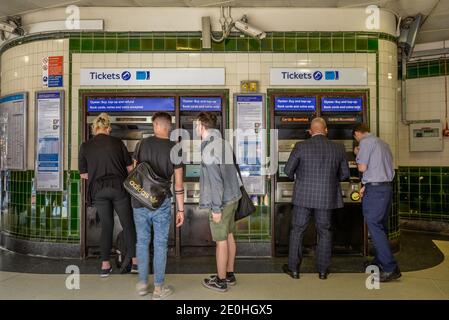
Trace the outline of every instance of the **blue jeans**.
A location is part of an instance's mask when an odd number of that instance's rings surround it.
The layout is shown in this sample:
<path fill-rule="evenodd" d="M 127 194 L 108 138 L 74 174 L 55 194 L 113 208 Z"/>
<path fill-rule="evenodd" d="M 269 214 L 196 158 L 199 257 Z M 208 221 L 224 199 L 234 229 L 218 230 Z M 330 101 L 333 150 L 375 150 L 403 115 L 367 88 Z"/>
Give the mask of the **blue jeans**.
<path fill-rule="evenodd" d="M 153 260 L 154 276 L 154 285 L 159 286 L 164 283 L 167 253 L 169 230 L 171 223 L 171 198 L 167 198 L 164 202 L 161 207 L 154 211 L 152 211 L 146 208 L 134 208 L 134 218 L 137 234 L 137 244 L 136 249 L 138 262 L 139 280 L 141 282 L 147 283 L 148 279 L 149 259 L 149 248 L 151 237 L 151 227 L 153 227 L 154 233 L 154 256 Z"/>
<path fill-rule="evenodd" d="M 366 187 L 362 202 L 364 218 L 367 224 L 376 253 L 375 262 L 379 263 L 384 272 L 391 272 L 395 270 L 397 263 L 392 253 L 387 235 L 388 227 L 388 217 L 391 207 L 393 191 L 391 185 L 382 185 L 376 186 L 366 185 Z"/>

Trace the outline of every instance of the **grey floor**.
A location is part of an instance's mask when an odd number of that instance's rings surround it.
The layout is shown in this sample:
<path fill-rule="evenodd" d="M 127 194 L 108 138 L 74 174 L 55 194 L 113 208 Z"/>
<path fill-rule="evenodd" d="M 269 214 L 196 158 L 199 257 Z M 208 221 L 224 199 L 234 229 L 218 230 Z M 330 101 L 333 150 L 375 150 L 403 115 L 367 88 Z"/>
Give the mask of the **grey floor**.
<path fill-rule="evenodd" d="M 286 258 L 264 259 L 238 259 L 237 264 L 237 285 L 225 293 L 216 293 L 202 287 L 200 281 L 214 271 L 214 260 L 210 257 L 203 257 L 172 259 L 168 261 L 166 283 L 175 287 L 175 293 L 167 299 L 196 300 L 217 299 L 221 300 L 248 299 L 413 299 L 449 299 L 449 239 L 428 234 L 403 232 L 401 241 L 402 245 L 401 250 L 396 256 L 403 272 L 402 279 L 388 283 L 381 283 L 379 289 L 367 289 L 366 284 L 368 275 L 362 272 L 363 257 L 334 257 L 330 277 L 325 281 L 319 280 L 314 270 L 312 256 L 306 258 L 303 265 L 301 279 L 294 280 L 280 272 L 280 266 L 285 262 Z M 24 256 L 2 251 L 0 255 L 0 299 L 140 299 L 147 300 L 151 298 L 151 294 L 140 298 L 134 291 L 138 276 L 129 274 L 125 275 L 114 274 L 104 280 L 97 275 L 98 260 L 58 260 Z M 69 290 L 66 285 L 68 275 L 63 273 L 68 265 L 75 265 L 80 268 L 80 288 L 76 290 Z"/>

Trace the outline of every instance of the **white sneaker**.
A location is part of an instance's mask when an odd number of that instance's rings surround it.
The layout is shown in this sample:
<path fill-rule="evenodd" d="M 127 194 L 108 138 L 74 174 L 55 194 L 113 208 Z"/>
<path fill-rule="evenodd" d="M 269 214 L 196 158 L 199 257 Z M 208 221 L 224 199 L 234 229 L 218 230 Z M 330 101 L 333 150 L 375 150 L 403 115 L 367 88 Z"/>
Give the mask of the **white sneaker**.
<path fill-rule="evenodd" d="M 138 282 L 136 285 L 136 292 L 141 296 L 143 296 L 149 293 L 148 286 L 149 285 L 142 282 Z"/>
<path fill-rule="evenodd" d="M 153 292 L 152 299 L 155 300 L 161 300 L 173 294 L 174 290 L 171 286 L 162 286 L 160 290 L 156 290 L 156 288 Z"/>

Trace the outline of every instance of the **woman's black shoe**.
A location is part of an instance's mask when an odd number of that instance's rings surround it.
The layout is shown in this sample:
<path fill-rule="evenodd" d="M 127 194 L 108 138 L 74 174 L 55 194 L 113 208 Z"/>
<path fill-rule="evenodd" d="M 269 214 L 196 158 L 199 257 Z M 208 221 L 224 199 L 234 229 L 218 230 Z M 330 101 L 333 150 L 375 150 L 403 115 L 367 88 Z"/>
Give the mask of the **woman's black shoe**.
<path fill-rule="evenodd" d="M 108 277 L 109 275 L 112 271 L 112 267 L 108 268 L 110 269 L 101 269 L 100 276 L 104 278 L 104 277 Z"/>

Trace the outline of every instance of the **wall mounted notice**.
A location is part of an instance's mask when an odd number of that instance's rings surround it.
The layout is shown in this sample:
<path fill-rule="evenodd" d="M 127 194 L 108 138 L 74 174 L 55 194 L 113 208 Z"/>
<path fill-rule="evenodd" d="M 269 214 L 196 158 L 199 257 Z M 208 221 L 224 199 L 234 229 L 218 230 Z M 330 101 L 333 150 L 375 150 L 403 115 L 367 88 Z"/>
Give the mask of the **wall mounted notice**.
<path fill-rule="evenodd" d="M 175 99 L 172 97 L 89 97 L 87 100 L 87 112 L 132 112 L 155 111 L 175 111 Z"/>
<path fill-rule="evenodd" d="M 363 105 L 363 101 L 361 97 L 322 97 L 321 102 L 321 111 L 324 112 L 361 112 Z"/>
<path fill-rule="evenodd" d="M 316 97 L 275 97 L 275 101 L 274 108 L 277 111 L 285 111 L 306 112 L 316 112 Z"/>
<path fill-rule="evenodd" d="M 42 58 L 42 68 L 43 74 L 42 79 L 43 87 L 63 87 L 63 56 L 50 56 Z"/>
<path fill-rule="evenodd" d="M 222 111 L 222 101 L 221 97 L 180 97 L 180 111 Z"/>
<path fill-rule="evenodd" d="M 36 131 L 36 154 L 35 167 L 36 177 L 36 191 L 62 191 L 63 187 L 63 131 L 64 95 L 64 91 L 54 91 L 52 92 L 36 92 L 36 100 L 35 104 L 36 108 L 35 133 Z"/>
<path fill-rule="evenodd" d="M 262 167 L 263 163 L 262 158 L 265 154 L 265 145 L 264 134 L 261 129 L 265 129 L 264 107 L 265 99 L 263 94 L 234 94 L 234 104 L 235 126 L 236 132 L 235 139 L 235 143 L 237 162 L 239 164 L 245 189 L 250 194 L 261 195 L 265 195 L 265 180 L 262 174 Z"/>
<path fill-rule="evenodd" d="M 5 130 L 2 130 L 2 134 L 0 146 L 2 155 L 4 155 L 4 160 L 1 165 L 3 170 L 7 169 L 18 170 L 26 170 L 27 133 L 26 127 L 27 123 L 27 106 L 28 100 L 27 93 L 18 93 L 16 94 L 8 95 L 0 98 L 0 115 L 5 121 Z"/>

